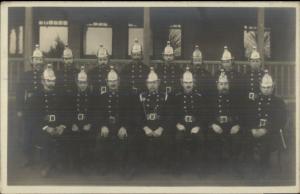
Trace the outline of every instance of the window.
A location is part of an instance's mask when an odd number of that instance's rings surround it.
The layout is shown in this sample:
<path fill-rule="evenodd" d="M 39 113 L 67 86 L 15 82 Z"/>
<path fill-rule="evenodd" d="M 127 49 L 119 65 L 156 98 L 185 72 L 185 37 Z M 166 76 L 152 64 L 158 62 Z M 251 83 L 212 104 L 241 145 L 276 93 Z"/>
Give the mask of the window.
<path fill-rule="evenodd" d="M 19 26 L 11 29 L 9 33 L 9 54 L 12 55 L 23 54 L 23 26 Z"/>
<path fill-rule="evenodd" d="M 257 27 L 253 26 L 244 26 L 244 41 L 245 57 L 248 58 L 249 58 L 251 53 L 254 46 L 257 47 Z M 264 53 L 266 58 L 270 58 L 271 56 L 271 35 L 271 31 L 269 28 L 265 28 L 264 39 L 264 43 L 265 47 L 264 48 Z"/>
<path fill-rule="evenodd" d="M 86 29 L 85 37 L 84 42 L 84 54 L 87 55 L 96 55 L 98 49 L 101 44 L 107 49 L 110 55 L 112 54 L 112 28 L 109 24 L 105 23 L 101 23 L 93 22 L 95 23 L 87 24 Z"/>
<path fill-rule="evenodd" d="M 143 29 L 144 31 L 143 27 L 139 27 L 136 25 L 132 24 L 128 24 L 128 55 L 132 54 L 131 53 L 131 49 L 133 45 L 135 39 L 137 38 L 139 41 L 139 42 L 142 46 L 143 49 Z"/>
<path fill-rule="evenodd" d="M 169 36 L 168 36 L 172 46 L 174 50 L 174 53 L 175 57 L 180 57 L 181 55 L 182 33 L 181 25 L 179 24 L 169 25 Z"/>
<path fill-rule="evenodd" d="M 68 44 L 68 22 L 63 20 L 49 20 L 47 21 L 39 21 L 39 42 L 41 50 L 43 51 L 46 57 L 61 57 L 65 45 Z"/>

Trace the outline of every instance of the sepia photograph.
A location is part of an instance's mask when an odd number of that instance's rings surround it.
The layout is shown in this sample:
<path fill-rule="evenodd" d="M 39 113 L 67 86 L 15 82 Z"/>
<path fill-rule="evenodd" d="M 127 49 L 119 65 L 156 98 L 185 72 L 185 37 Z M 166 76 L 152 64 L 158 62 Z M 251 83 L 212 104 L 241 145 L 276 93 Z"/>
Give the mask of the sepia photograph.
<path fill-rule="evenodd" d="M 223 2 L 83 2 L 4 2 L 1 7 L 1 187 L 4 193 L 18 192 L 55 193 L 104 193 L 150 193 L 155 192 L 178 193 L 229 192 L 245 188 L 240 192 L 258 191 L 281 192 L 297 192 L 299 177 L 298 155 L 299 151 L 297 101 L 299 78 L 299 3 L 282 3 L 239 2 L 239 4 Z"/>

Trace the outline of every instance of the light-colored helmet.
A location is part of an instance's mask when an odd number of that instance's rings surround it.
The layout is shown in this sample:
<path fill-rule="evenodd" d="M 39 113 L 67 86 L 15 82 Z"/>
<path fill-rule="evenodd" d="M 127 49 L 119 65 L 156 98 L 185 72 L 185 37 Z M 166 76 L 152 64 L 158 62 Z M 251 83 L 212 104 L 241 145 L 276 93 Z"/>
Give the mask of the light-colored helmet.
<path fill-rule="evenodd" d="M 37 43 L 35 46 L 35 51 L 34 49 L 32 57 L 38 58 L 42 58 L 43 56 L 43 54 L 41 50 L 40 51 L 40 47 Z"/>
<path fill-rule="evenodd" d="M 230 51 L 229 51 L 227 46 L 224 46 L 224 49 L 221 60 L 232 60 L 233 59 Z"/>
<path fill-rule="evenodd" d="M 57 79 L 56 78 L 53 68 L 52 64 L 47 64 L 47 66 L 43 72 L 43 77 L 45 80 L 49 80 L 53 81 Z"/>
<path fill-rule="evenodd" d="M 115 71 L 113 66 L 110 66 L 110 70 L 107 76 L 107 80 L 110 81 L 115 81 L 119 79 L 117 72 Z"/>
<path fill-rule="evenodd" d="M 195 45 L 195 48 L 193 52 L 192 58 L 195 59 L 202 59 L 202 52 L 200 50 L 198 45 Z"/>
<path fill-rule="evenodd" d="M 70 49 L 68 45 L 65 45 L 65 48 L 63 52 L 63 58 L 73 58 L 73 54 L 71 49 Z"/>
<path fill-rule="evenodd" d="M 152 82 L 157 81 L 159 80 L 158 76 L 154 70 L 154 68 L 152 67 L 150 67 L 150 73 L 149 73 L 146 81 L 148 82 Z"/>
<path fill-rule="evenodd" d="M 272 87 L 274 84 L 272 77 L 269 73 L 268 70 L 265 70 L 265 73 L 263 77 L 262 76 L 261 85 L 263 87 Z"/>
<path fill-rule="evenodd" d="M 167 44 L 165 48 L 164 49 L 164 53 L 162 54 L 167 55 L 173 55 L 174 53 L 173 47 L 171 45 L 170 41 L 167 41 Z"/>
<path fill-rule="evenodd" d="M 83 64 L 81 67 L 80 73 L 79 71 L 77 78 L 77 81 L 84 82 L 86 82 L 88 78 L 87 74 L 85 70 L 85 66 Z"/>
<path fill-rule="evenodd" d="M 136 40 L 135 38 L 134 43 L 131 49 L 131 54 L 137 54 L 141 55 L 142 53 L 142 46 L 139 42 L 137 38 Z"/>
<path fill-rule="evenodd" d="M 216 82 L 221 83 L 228 83 L 228 81 L 229 83 L 228 78 L 224 69 L 221 69 L 220 76 L 219 74 L 218 81 Z"/>
<path fill-rule="evenodd" d="M 186 67 L 186 71 L 184 72 L 182 81 L 185 82 L 192 82 L 193 80 L 193 75 L 190 70 L 189 67 Z"/>
<path fill-rule="evenodd" d="M 103 47 L 103 45 L 100 45 L 98 50 L 97 53 L 97 57 L 100 58 L 106 58 L 110 55 L 109 54 L 106 48 Z"/>
<path fill-rule="evenodd" d="M 260 59 L 260 55 L 259 52 L 258 52 L 256 47 L 254 46 L 250 56 L 250 59 Z"/>

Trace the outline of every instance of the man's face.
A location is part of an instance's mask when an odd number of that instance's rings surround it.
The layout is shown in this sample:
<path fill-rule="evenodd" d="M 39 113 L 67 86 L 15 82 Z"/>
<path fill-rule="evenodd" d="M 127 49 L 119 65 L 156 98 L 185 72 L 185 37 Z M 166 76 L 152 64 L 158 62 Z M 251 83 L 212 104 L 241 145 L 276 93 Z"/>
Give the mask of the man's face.
<path fill-rule="evenodd" d="M 142 53 L 131 53 L 131 56 L 133 60 L 141 60 L 142 58 Z"/>
<path fill-rule="evenodd" d="M 32 64 L 34 65 L 38 64 L 42 64 L 43 62 L 43 58 L 41 57 L 32 57 Z"/>
<path fill-rule="evenodd" d="M 51 79 L 43 79 L 42 83 L 45 89 L 48 90 L 53 90 L 55 86 L 56 80 L 54 79 L 49 80 Z"/>
<path fill-rule="evenodd" d="M 202 58 L 193 58 L 192 61 L 192 63 L 195 67 L 198 66 L 202 65 L 203 61 Z"/>
<path fill-rule="evenodd" d="M 259 70 L 259 69 L 261 65 L 261 60 L 259 59 L 250 59 L 250 66 L 252 70 Z"/>
<path fill-rule="evenodd" d="M 227 82 L 218 82 L 217 85 L 218 92 L 221 94 L 227 94 L 229 91 L 229 83 Z"/>
<path fill-rule="evenodd" d="M 64 60 L 64 64 L 69 65 L 71 65 L 73 62 L 73 58 L 71 57 L 67 58 L 62 59 Z"/>
<path fill-rule="evenodd" d="M 221 63 L 222 67 L 224 68 L 226 72 L 231 71 L 233 68 L 232 64 L 232 60 L 222 60 Z"/>
<path fill-rule="evenodd" d="M 80 91 L 85 91 L 86 90 L 88 86 L 88 82 L 86 81 L 77 81 L 77 85 Z"/>
<path fill-rule="evenodd" d="M 169 62 L 173 60 L 174 60 L 174 55 L 172 54 L 163 54 L 163 57 L 164 61 Z"/>
<path fill-rule="evenodd" d="M 103 58 L 98 58 L 98 64 L 101 65 L 107 65 L 109 60 L 108 57 L 101 57 Z"/>
<path fill-rule="evenodd" d="M 147 81 L 146 86 L 147 84 L 147 88 L 149 92 L 154 92 L 158 91 L 159 85 L 159 80 L 155 80 L 157 81 Z"/>
<path fill-rule="evenodd" d="M 182 85 L 185 93 L 190 93 L 193 89 L 194 85 L 193 81 L 188 81 L 190 82 L 184 81 L 182 81 Z"/>
<path fill-rule="evenodd" d="M 116 91 L 114 90 L 118 90 L 119 86 L 119 80 L 107 80 L 107 83 L 109 90 Z"/>
<path fill-rule="evenodd" d="M 267 86 L 260 85 L 260 89 L 262 94 L 266 96 L 271 95 L 273 91 L 274 87 L 273 85 L 265 85 Z"/>

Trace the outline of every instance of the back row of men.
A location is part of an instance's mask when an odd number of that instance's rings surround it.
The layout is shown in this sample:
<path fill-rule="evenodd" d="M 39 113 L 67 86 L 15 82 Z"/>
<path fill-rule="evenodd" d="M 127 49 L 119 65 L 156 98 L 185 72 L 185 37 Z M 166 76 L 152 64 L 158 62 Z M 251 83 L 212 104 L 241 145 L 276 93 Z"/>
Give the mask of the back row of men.
<path fill-rule="evenodd" d="M 96 164 L 98 169 L 104 173 L 111 168 L 123 170 L 125 174 L 131 174 L 137 165 L 144 164 L 158 166 L 163 170 L 169 170 L 170 165 L 175 172 L 179 173 L 188 162 L 199 175 L 203 175 L 203 168 L 209 163 L 215 171 L 226 161 L 237 171 L 241 154 L 253 160 L 259 167 L 259 172 L 267 170 L 270 153 L 285 144 L 282 132 L 286 122 L 286 109 L 283 100 L 274 95 L 274 82 L 268 71 L 261 69 L 260 56 L 255 47 L 250 57 L 250 69 L 246 75 L 242 75 L 233 69 L 233 57 L 225 45 L 219 71 L 213 76 L 204 68 L 202 54 L 197 45 L 192 56 L 192 63 L 186 66 L 184 72 L 173 63 L 174 57 L 173 49 L 168 41 L 163 53 L 164 63 L 154 67 L 150 67 L 142 63 L 142 47 L 136 39 L 131 50 L 132 61 L 119 72 L 109 63 L 109 55 L 106 49 L 101 45 L 97 53 L 98 65 L 87 73 L 83 65 L 79 72 L 73 64 L 73 57 L 71 49 L 66 46 L 63 55 L 64 66 L 62 71 L 56 72 L 51 64 L 43 66 L 43 55 L 37 45 L 32 57 L 32 70 L 24 73 L 17 89 L 17 103 L 18 117 L 24 117 L 26 165 L 31 165 L 33 161 L 34 148 L 42 149 L 44 164 L 41 172 L 44 177 L 59 163 L 65 163 L 74 168 L 83 170 Z"/>

